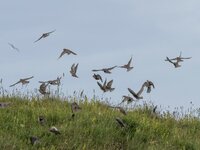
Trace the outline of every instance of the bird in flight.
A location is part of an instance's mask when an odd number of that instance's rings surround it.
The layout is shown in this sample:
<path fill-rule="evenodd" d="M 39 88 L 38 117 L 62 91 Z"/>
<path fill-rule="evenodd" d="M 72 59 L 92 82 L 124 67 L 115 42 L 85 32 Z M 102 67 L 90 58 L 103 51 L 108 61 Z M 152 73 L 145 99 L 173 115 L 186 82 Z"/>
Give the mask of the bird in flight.
<path fill-rule="evenodd" d="M 95 80 L 101 80 L 99 81 L 103 82 L 102 77 L 98 74 L 94 74 L 93 77 Z"/>
<path fill-rule="evenodd" d="M 50 93 L 51 92 L 47 92 L 47 85 L 48 87 L 49 83 L 44 82 L 40 85 L 39 90 L 39 92 L 43 95 L 49 95 Z"/>
<path fill-rule="evenodd" d="M 69 54 L 77 55 L 77 54 L 69 49 L 64 48 L 62 52 L 58 58 L 59 60 L 64 54 L 71 55 Z"/>
<path fill-rule="evenodd" d="M 116 121 L 120 126 L 122 128 L 127 126 L 127 125 L 121 118 L 117 117 L 116 120 Z"/>
<path fill-rule="evenodd" d="M 127 64 L 120 66 L 118 67 L 127 69 L 127 73 L 128 72 L 134 68 L 131 66 L 132 58 L 133 57 L 131 57 Z"/>
<path fill-rule="evenodd" d="M 78 78 L 78 76 L 76 74 L 78 67 L 79 64 L 74 65 L 76 64 L 74 63 L 71 67 L 71 68 L 70 72 L 72 76 Z"/>
<path fill-rule="evenodd" d="M 107 80 L 105 80 L 103 84 L 102 84 L 98 82 L 97 83 L 102 91 L 105 92 L 109 91 L 111 92 L 116 88 L 112 88 L 113 80 L 110 80 L 108 83 Z"/>
<path fill-rule="evenodd" d="M 30 81 L 27 81 L 33 78 L 33 75 L 32 77 L 28 77 L 28 78 L 21 79 L 17 82 L 9 86 L 11 87 L 16 85 L 17 84 L 22 83 L 22 85 L 28 84 Z"/>
<path fill-rule="evenodd" d="M 39 83 L 47 83 L 51 85 L 55 85 L 59 86 L 60 85 L 60 81 L 62 77 L 57 77 L 57 79 L 53 80 L 43 81 L 39 81 Z"/>
<path fill-rule="evenodd" d="M 40 38 L 39 38 L 35 41 L 34 42 L 34 43 L 42 39 L 42 38 L 46 38 L 47 37 L 52 33 L 56 31 L 57 30 L 55 30 L 45 33 L 43 33 Z"/>
<path fill-rule="evenodd" d="M 112 69 L 116 68 L 118 66 L 112 66 L 114 67 L 100 69 L 93 69 L 92 71 L 96 72 L 97 71 L 104 71 L 102 72 L 106 73 L 110 74 Z"/>
<path fill-rule="evenodd" d="M 12 44 L 10 43 L 7 44 L 9 45 L 15 50 L 19 52 L 20 52 L 20 50 Z"/>
<path fill-rule="evenodd" d="M 134 101 L 135 101 L 132 97 L 124 95 L 121 97 L 123 98 L 121 103 L 119 104 L 126 102 L 128 103 L 126 104 L 129 104 Z"/>
<path fill-rule="evenodd" d="M 155 88 L 154 83 L 151 81 L 148 80 L 144 83 L 147 88 L 147 93 L 150 93 L 151 91 L 151 87 Z"/>
<path fill-rule="evenodd" d="M 180 56 L 182 55 L 182 52 L 179 53 L 181 54 L 177 57 L 170 59 L 167 57 L 166 58 L 165 62 L 166 61 L 167 61 L 173 64 L 175 68 L 181 67 L 181 65 L 179 63 L 184 61 L 184 59 L 190 59 L 193 57 L 184 57 Z"/>
<path fill-rule="evenodd" d="M 117 109 L 124 115 L 127 115 L 127 113 L 122 107 L 116 106 L 109 106 L 109 107 Z"/>

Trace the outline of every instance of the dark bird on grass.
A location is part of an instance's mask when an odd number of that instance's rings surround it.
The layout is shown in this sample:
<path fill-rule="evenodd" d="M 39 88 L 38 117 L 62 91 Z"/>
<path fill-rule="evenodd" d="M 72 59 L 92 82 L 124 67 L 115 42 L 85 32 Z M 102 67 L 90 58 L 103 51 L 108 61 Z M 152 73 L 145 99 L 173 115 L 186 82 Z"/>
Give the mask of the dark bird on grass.
<path fill-rule="evenodd" d="M 155 88 L 154 83 L 151 81 L 148 80 L 144 83 L 147 88 L 147 93 L 150 93 L 151 91 L 151 87 Z"/>
<path fill-rule="evenodd" d="M 64 54 L 71 55 L 69 54 L 77 55 L 77 54 L 69 49 L 64 48 L 58 59 L 61 58 Z"/>
<path fill-rule="evenodd" d="M 39 92 L 43 95 L 49 95 L 51 93 L 47 92 L 47 87 L 49 84 L 50 83 L 45 83 L 45 82 L 41 84 L 39 88 Z"/>
<path fill-rule="evenodd" d="M 38 122 L 42 125 L 44 125 L 46 121 L 45 117 L 41 115 L 38 117 Z"/>
<path fill-rule="evenodd" d="M 72 76 L 78 78 L 78 76 L 76 75 L 78 67 L 79 64 L 74 65 L 76 64 L 74 63 L 71 67 L 71 68 L 70 72 Z"/>
<path fill-rule="evenodd" d="M 13 49 L 19 52 L 20 52 L 20 50 L 12 44 L 10 43 L 8 43 Z"/>
<path fill-rule="evenodd" d="M 134 68 L 131 66 L 132 58 L 133 57 L 131 57 L 127 64 L 120 66 L 118 67 L 127 69 L 127 73 L 128 72 Z"/>
<path fill-rule="evenodd" d="M 96 72 L 97 71 L 104 71 L 102 72 L 106 73 L 110 74 L 112 69 L 116 68 L 118 66 L 112 66 L 114 67 L 100 69 L 93 69 L 92 71 Z"/>
<path fill-rule="evenodd" d="M 75 102 L 74 101 L 71 105 L 71 109 L 72 113 L 74 113 L 80 111 L 82 108 Z"/>
<path fill-rule="evenodd" d="M 103 82 L 102 77 L 98 74 L 94 74 L 93 77 L 95 80 L 101 80 L 99 81 Z"/>
<path fill-rule="evenodd" d="M 181 54 L 177 57 L 170 59 L 167 57 L 166 58 L 165 62 L 166 61 L 167 61 L 173 64 L 175 68 L 181 67 L 181 65 L 179 63 L 184 61 L 184 59 L 190 59 L 193 57 L 184 57 L 180 56 L 182 55 L 182 52 L 179 53 Z"/>
<path fill-rule="evenodd" d="M 36 144 L 39 140 L 39 138 L 35 136 L 31 136 L 30 139 L 30 141 L 32 145 Z"/>
<path fill-rule="evenodd" d="M 46 38 L 47 37 L 52 33 L 56 31 L 57 30 L 55 30 L 45 33 L 43 33 L 40 38 L 39 38 L 35 41 L 34 42 L 34 43 L 42 39 L 42 38 Z"/>
<path fill-rule="evenodd" d="M 132 97 L 124 95 L 121 97 L 123 98 L 121 103 L 119 104 L 126 102 L 127 102 L 127 104 L 131 103 L 131 102 L 135 101 Z"/>
<path fill-rule="evenodd" d="M 105 80 L 103 84 L 102 84 L 98 82 L 97 83 L 102 91 L 105 92 L 110 91 L 111 92 L 116 88 L 112 88 L 113 80 L 110 80 L 107 84 L 107 80 Z"/>
<path fill-rule="evenodd" d="M 128 126 L 126 124 L 121 118 L 117 117 L 116 119 L 117 123 L 121 126 L 119 127 L 123 127 L 121 128 Z"/>
<path fill-rule="evenodd" d="M 17 84 L 21 83 L 23 85 L 27 84 L 31 81 L 27 81 L 33 78 L 33 76 L 27 78 L 21 79 L 17 82 L 9 86 L 11 87 L 16 85 Z"/>
<path fill-rule="evenodd" d="M 54 126 L 50 128 L 49 131 L 55 134 L 56 135 L 61 134 L 59 130 L 55 127 Z"/>

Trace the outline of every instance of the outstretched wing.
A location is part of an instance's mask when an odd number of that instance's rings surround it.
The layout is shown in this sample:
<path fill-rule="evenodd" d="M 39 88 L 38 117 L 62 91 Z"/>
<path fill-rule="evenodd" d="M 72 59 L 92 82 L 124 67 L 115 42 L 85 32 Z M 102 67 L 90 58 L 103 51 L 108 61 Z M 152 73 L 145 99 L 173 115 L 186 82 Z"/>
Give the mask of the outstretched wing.
<path fill-rule="evenodd" d="M 132 61 L 132 57 L 131 56 L 130 60 L 129 60 L 127 65 L 130 66 Z"/>
<path fill-rule="evenodd" d="M 107 88 L 111 88 L 113 81 L 113 80 L 109 81 L 107 84 Z"/>
<path fill-rule="evenodd" d="M 10 87 L 15 86 L 17 84 L 21 83 L 20 79 L 19 81 L 9 86 Z"/>
<path fill-rule="evenodd" d="M 25 78 L 22 80 L 28 80 L 34 78 L 34 76 L 30 76 L 32 77 Z"/>
<path fill-rule="evenodd" d="M 106 68 L 107 70 L 111 70 L 117 67 L 118 66 L 112 66 L 114 67 Z"/>
<path fill-rule="evenodd" d="M 137 97 L 137 95 L 132 89 L 128 88 L 128 91 L 135 97 Z"/>
<path fill-rule="evenodd" d="M 8 43 L 12 48 L 19 52 L 20 52 L 19 49 L 12 44 L 10 43 Z"/>
<path fill-rule="evenodd" d="M 95 72 L 98 71 L 102 71 L 102 69 L 94 69 L 91 71 Z"/>
<path fill-rule="evenodd" d="M 58 58 L 59 59 L 60 58 L 66 53 L 64 49 Z"/>

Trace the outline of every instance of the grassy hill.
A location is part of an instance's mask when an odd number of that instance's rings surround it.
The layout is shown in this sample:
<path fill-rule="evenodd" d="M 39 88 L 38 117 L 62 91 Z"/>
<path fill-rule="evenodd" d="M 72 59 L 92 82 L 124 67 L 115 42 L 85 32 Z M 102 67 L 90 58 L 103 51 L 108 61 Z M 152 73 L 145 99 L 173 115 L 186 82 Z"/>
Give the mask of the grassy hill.
<path fill-rule="evenodd" d="M 86 100 L 78 101 L 79 104 L 82 110 L 76 113 L 73 119 L 69 101 L 63 101 L 54 98 L 37 100 L 28 100 L 13 96 L 14 97 L 1 97 L 0 102 L 9 102 L 8 107 L 0 108 L 0 149 L 46 149 L 50 150 L 59 149 L 75 149 L 73 150 L 81 149 L 90 150 L 95 149 L 104 150 L 128 149 L 133 150 L 152 150 L 156 149 L 161 150 L 177 150 L 181 149 L 186 150 L 200 149 L 200 122 L 198 118 L 186 116 L 177 120 L 169 112 L 161 115 L 158 111 L 154 113 L 152 106 L 148 105 L 135 108 L 126 115 L 124 115 L 117 109 L 107 107 L 107 105 L 95 100 L 90 101 Z M 61 133 L 61 134 L 56 135 L 48 130 L 54 125 Z M 122 128 L 117 122 L 116 117 L 121 118 L 127 126 Z M 37 118 L 41 115 L 45 117 L 45 124 L 40 124 Z M 39 139 L 35 144 L 31 144 L 30 139 L 31 136 L 35 136 Z"/>

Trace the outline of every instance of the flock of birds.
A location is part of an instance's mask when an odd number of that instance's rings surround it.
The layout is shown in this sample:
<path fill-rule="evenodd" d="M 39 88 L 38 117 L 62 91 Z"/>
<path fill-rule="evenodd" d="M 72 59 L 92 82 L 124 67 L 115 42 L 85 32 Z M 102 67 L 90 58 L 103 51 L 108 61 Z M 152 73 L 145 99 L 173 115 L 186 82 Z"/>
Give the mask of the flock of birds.
<path fill-rule="evenodd" d="M 127 64 L 126 64 L 119 66 L 114 66 L 106 68 L 96 69 L 91 70 L 94 72 L 93 77 L 97 82 L 97 84 L 102 91 L 105 92 L 111 92 L 116 89 L 111 85 L 113 84 L 113 80 L 107 81 L 106 77 L 103 81 L 103 77 L 99 74 L 95 73 L 101 71 L 107 74 L 111 74 L 113 69 L 117 68 L 121 68 L 126 69 L 127 72 L 131 71 L 134 67 L 131 65 L 132 61 L 132 57 L 131 57 Z M 140 89 L 136 92 L 132 89 L 128 88 L 130 95 L 123 95 L 122 98 L 123 98 L 121 103 L 127 102 L 127 104 L 131 103 L 131 102 L 139 100 L 143 98 L 142 94 L 146 87 L 146 92 L 149 93 L 151 92 L 152 88 L 155 88 L 154 84 L 152 81 L 146 80 L 142 85 Z M 61 83 L 61 78 L 63 77 L 56 77 L 58 78 L 54 80 L 40 81 L 38 82 L 41 84 L 38 91 L 43 95 L 48 95 L 51 93 L 46 89 L 50 85 L 55 85 L 59 86 Z M 174 65 L 175 68 L 181 67 L 180 63 L 184 61 L 186 59 L 191 59 L 191 57 L 182 57 L 182 53 L 180 51 L 180 55 L 174 58 L 169 59 L 171 58 L 166 57 L 166 61 Z M 77 72 L 79 64 L 79 63 L 75 64 L 74 62 L 71 67 L 70 71 L 69 71 L 72 77 L 78 78 Z M 81 107 L 75 102 L 71 103 L 72 118 L 74 118 L 76 113 L 77 112 L 81 110 Z M 15 83 L 10 85 L 10 87 L 12 87 L 20 83 L 24 85 L 28 84 L 32 78 L 34 78 L 32 75 L 31 77 L 20 79 Z M 76 55 L 78 54 L 69 49 L 64 48 L 60 55 L 59 55 L 58 59 L 62 58 L 65 55 Z M 47 37 L 51 34 L 57 30 L 55 30 L 45 33 L 43 33 L 34 43 L 38 42 L 42 39 Z M 119 110 L 122 114 L 126 115 L 127 113 L 123 108 L 118 105 L 119 106 L 109 106 L 110 108 L 114 108 Z M 127 125 L 121 118 L 117 117 L 116 120 L 118 124 L 122 127 L 126 127 Z M 62 133 L 55 127 L 50 127 L 49 131 L 57 135 Z M 41 124 L 45 124 L 45 117 L 40 115 L 38 119 Z M 33 136 L 31 137 L 30 138 L 32 144 L 34 144 L 37 140 L 38 142 L 38 138 L 34 136 Z M 12 48 L 19 52 L 20 50 L 10 43 L 8 43 Z M 155 112 L 157 107 L 157 105 L 153 110 L 153 112 Z"/>

